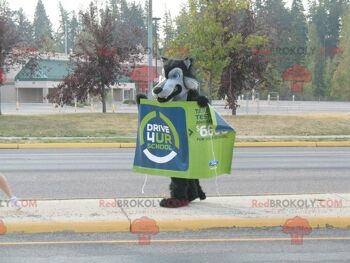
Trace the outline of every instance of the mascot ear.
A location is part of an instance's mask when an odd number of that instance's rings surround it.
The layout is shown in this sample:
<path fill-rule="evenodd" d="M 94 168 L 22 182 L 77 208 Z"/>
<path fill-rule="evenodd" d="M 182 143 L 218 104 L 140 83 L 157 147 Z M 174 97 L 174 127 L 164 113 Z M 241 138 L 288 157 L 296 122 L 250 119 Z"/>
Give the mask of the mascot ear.
<path fill-rule="evenodd" d="M 192 58 L 188 58 L 188 57 L 183 60 L 185 61 L 183 61 L 187 68 L 189 70 L 192 65 L 193 61 L 193 59 Z"/>

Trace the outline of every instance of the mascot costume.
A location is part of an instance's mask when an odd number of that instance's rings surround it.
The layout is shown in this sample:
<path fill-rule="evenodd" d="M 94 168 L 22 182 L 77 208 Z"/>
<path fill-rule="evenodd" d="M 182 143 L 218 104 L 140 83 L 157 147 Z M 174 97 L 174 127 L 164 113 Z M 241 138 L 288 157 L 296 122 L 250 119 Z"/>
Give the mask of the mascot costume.
<path fill-rule="evenodd" d="M 181 60 L 162 58 L 163 62 L 163 74 L 165 79 L 159 81 L 159 82 L 152 90 L 153 95 L 160 103 L 171 101 L 196 101 L 200 107 L 208 107 L 208 99 L 204 96 L 200 96 L 198 91 L 199 87 L 199 84 L 192 72 L 193 59 L 188 58 Z M 192 201 L 198 198 L 202 200 L 206 199 L 206 196 L 201 187 L 198 179 L 187 179 L 171 177 L 170 190 L 170 198 L 166 198 L 160 201 L 160 206 L 164 207 L 173 208 L 181 207 L 187 205 Z M 146 95 L 142 94 L 138 94 L 136 98 L 139 105 L 140 103 L 140 99 L 147 99 Z"/>

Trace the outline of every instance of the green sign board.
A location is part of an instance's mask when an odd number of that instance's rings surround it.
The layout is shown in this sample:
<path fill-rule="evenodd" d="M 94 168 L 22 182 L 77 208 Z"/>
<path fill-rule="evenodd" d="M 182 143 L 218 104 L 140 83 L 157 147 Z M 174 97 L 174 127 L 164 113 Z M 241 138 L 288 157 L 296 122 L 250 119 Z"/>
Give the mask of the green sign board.
<path fill-rule="evenodd" d="M 196 102 L 172 102 L 162 103 L 152 100 L 142 99 L 139 108 L 139 124 L 133 170 L 141 173 L 173 177 L 193 179 L 208 178 L 223 174 L 229 174 L 231 169 L 235 132 L 233 128 L 210 106 L 201 109 Z"/>

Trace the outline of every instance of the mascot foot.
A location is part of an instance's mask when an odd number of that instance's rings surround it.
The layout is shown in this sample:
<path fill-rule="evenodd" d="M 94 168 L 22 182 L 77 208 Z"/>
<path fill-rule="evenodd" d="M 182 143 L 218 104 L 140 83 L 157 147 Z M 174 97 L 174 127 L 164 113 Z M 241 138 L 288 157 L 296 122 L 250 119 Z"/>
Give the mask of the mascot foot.
<path fill-rule="evenodd" d="M 162 199 L 160 203 L 161 208 L 162 207 L 171 208 L 177 208 L 181 207 L 186 206 L 189 204 L 189 201 L 185 199 L 168 198 L 166 199 Z"/>
<path fill-rule="evenodd" d="M 201 190 L 198 194 L 198 195 L 200 199 L 201 200 L 205 200 L 206 198 L 206 194 L 202 191 Z"/>

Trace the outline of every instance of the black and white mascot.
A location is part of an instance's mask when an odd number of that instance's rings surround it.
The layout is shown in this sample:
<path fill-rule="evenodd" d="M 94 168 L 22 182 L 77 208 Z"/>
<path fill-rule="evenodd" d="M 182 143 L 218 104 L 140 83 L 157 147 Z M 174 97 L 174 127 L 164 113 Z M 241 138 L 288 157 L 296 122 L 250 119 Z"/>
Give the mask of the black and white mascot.
<path fill-rule="evenodd" d="M 162 58 L 163 62 L 163 71 L 164 79 L 160 80 L 158 84 L 153 88 L 152 93 L 155 98 L 161 103 L 171 101 L 196 101 L 200 107 L 208 107 L 208 99 L 204 96 L 200 96 L 198 91 L 199 87 L 199 83 L 193 74 L 192 69 L 193 59 L 188 58 L 181 60 Z M 201 187 L 198 179 L 190 179 L 176 178 L 172 177 L 170 187 L 170 198 L 161 199 L 160 206 L 164 207 L 173 208 L 187 206 L 192 201 L 198 198 L 202 200 L 206 199 L 206 196 Z M 140 100 L 148 97 L 143 94 L 138 94 L 136 98 L 139 105 Z"/>

